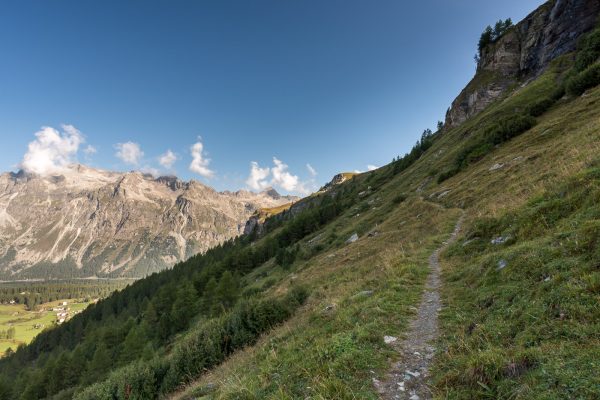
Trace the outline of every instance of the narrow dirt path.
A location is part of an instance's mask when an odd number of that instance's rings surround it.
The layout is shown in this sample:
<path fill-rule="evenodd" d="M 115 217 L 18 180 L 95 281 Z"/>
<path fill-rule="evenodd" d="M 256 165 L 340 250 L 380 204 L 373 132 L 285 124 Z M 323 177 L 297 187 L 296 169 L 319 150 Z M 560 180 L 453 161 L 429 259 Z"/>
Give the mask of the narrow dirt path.
<path fill-rule="evenodd" d="M 400 355 L 400 360 L 393 365 L 390 372 L 384 381 L 373 380 L 382 400 L 391 400 L 402 399 L 415 400 L 432 399 L 432 394 L 428 385 L 429 369 L 435 350 L 434 343 L 439 334 L 438 327 L 438 316 L 441 306 L 439 289 L 441 285 L 439 255 L 442 250 L 455 240 L 461 228 L 463 217 L 462 215 L 457 222 L 455 228 L 450 237 L 442 246 L 434 251 L 429 259 L 430 273 L 427 280 L 425 290 L 416 317 L 412 320 L 404 341 L 395 346 Z"/>

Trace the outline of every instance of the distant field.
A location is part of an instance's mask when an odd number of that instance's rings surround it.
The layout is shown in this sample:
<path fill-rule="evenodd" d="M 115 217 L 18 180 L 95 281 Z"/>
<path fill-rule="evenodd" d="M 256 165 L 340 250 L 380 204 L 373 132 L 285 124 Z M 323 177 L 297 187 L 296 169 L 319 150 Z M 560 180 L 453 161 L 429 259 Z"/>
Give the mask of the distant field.
<path fill-rule="evenodd" d="M 60 305 L 64 300 L 68 302 L 69 318 L 76 312 L 80 311 L 86 308 L 92 302 L 87 302 L 70 299 L 65 299 L 42 304 L 37 307 L 39 311 L 27 311 L 23 304 L 14 304 L 12 305 L 0 304 L 0 331 L 7 331 L 10 327 L 15 327 L 15 334 L 14 339 L 8 339 L 0 338 L 0 356 L 3 356 L 8 348 L 16 349 L 19 344 L 32 342 L 33 338 L 45 329 L 55 325 L 57 319 L 55 311 L 49 311 L 54 307 Z"/>

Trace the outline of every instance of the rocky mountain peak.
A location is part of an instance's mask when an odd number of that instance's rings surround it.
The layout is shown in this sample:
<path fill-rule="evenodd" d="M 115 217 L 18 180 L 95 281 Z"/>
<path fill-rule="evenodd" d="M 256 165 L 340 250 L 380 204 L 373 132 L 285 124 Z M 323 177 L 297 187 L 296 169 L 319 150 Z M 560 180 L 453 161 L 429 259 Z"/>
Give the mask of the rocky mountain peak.
<path fill-rule="evenodd" d="M 175 191 L 187 188 L 187 184 L 175 176 L 161 176 L 157 178 L 156 177 L 156 182 L 163 184 L 172 190 Z"/>
<path fill-rule="evenodd" d="M 495 42 L 482 49 L 474 77 L 453 102 L 446 115 L 446 127 L 458 126 L 467 119 L 477 114 L 502 95 L 517 82 L 526 82 L 542 73 L 552 60 L 575 49 L 579 38 L 595 27 L 600 11 L 600 0 L 556 0 L 545 3 L 509 30 Z"/>
<path fill-rule="evenodd" d="M 274 188 L 270 187 L 261 192 L 261 193 L 274 199 L 277 200 L 281 198 L 281 196 Z"/>

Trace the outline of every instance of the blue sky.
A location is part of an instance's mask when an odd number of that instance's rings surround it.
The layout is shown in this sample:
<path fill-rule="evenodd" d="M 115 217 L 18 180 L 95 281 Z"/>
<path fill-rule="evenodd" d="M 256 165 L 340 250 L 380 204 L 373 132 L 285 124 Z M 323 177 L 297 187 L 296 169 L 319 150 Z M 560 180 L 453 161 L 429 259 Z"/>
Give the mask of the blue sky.
<path fill-rule="evenodd" d="M 337 171 L 366 170 L 368 165 L 380 166 L 409 150 L 425 128 L 433 128 L 438 120 L 443 120 L 446 109 L 474 73 L 473 57 L 481 30 L 501 17 L 518 21 L 543 2 L 530 0 L 424 0 L 416 2 L 392 1 L 100 1 L 33 1 L 3 2 L 0 12 L 0 88 L 0 171 L 17 169 L 42 126 L 53 127 L 55 131 L 44 130 L 33 149 L 46 155 L 43 140 L 49 140 L 63 162 L 76 160 L 95 167 L 116 170 L 142 169 L 175 174 L 184 179 L 198 179 L 220 190 L 273 184 L 282 192 L 308 190 L 329 180 Z M 158 158 L 169 150 L 177 157 L 170 167 L 161 166 Z M 248 180 L 253 161 L 255 180 Z M 97 151 L 85 155 L 88 144 Z M 313 175 L 306 164 L 317 172 Z"/>

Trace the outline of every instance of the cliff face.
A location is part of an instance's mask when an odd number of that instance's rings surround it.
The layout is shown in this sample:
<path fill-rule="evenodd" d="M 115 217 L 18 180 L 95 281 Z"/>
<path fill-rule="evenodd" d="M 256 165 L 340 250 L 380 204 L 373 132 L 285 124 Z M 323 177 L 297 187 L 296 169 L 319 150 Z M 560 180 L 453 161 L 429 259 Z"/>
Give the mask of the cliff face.
<path fill-rule="evenodd" d="M 589 31 L 595 26 L 600 9 L 600 0 L 554 0 L 546 3 L 525 18 L 494 43 L 483 49 L 477 68 L 476 75 L 453 102 L 446 115 L 446 126 L 454 127 L 483 110 L 516 82 L 524 82 L 540 74 L 552 60 L 559 56 L 574 50 L 581 35 Z"/>
<path fill-rule="evenodd" d="M 43 177 L 22 173 L 8 173 L 0 175 L 0 279 L 52 277 L 56 278 L 127 275 L 137 277 L 163 269 L 242 233 L 245 221 L 259 208 L 274 207 L 293 201 L 296 197 L 282 196 L 273 190 L 257 193 L 245 191 L 231 192 L 219 192 L 196 181 L 185 182 L 173 177 L 154 178 L 134 172 L 124 174 L 97 170 L 83 166 L 74 166 L 61 175 Z"/>

